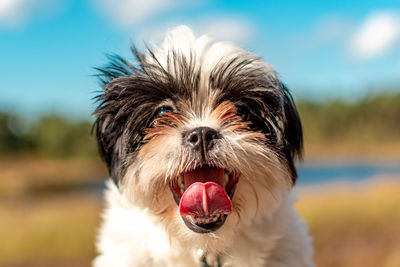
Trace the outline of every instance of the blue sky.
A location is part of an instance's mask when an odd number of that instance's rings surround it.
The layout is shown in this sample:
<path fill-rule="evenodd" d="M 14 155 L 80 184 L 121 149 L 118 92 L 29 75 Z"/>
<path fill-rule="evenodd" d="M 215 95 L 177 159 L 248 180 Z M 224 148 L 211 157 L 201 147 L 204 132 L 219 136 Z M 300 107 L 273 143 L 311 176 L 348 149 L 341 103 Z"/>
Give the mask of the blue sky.
<path fill-rule="evenodd" d="M 228 40 L 258 54 L 275 67 L 281 77 L 289 86 L 296 98 L 307 97 L 320 98 L 333 97 L 354 98 L 389 87 L 400 87 L 400 1 L 241 1 L 125 0 L 0 0 L 0 109 L 10 110 L 29 115 L 57 112 L 81 117 L 89 116 L 95 107 L 92 100 L 99 88 L 92 68 L 106 63 L 105 53 L 118 53 L 130 59 L 129 47 L 132 42 L 143 48 L 143 41 L 156 43 L 160 41 L 166 29 L 182 24 L 189 24 L 197 34 L 209 33 L 218 40 Z"/>

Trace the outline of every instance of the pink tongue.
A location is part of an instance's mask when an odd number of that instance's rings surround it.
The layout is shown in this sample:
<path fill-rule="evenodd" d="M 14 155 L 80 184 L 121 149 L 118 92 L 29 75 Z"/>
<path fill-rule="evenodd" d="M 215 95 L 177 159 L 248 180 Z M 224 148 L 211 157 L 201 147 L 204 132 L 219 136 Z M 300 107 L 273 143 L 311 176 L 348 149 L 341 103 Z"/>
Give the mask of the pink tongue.
<path fill-rule="evenodd" d="M 209 217 L 220 214 L 229 214 L 232 209 L 232 205 L 231 201 L 229 197 L 223 188 L 219 185 L 213 182 L 208 182 L 204 183 L 198 182 L 194 182 L 186 190 L 181 198 L 179 206 L 181 216 L 205 217 Z"/>

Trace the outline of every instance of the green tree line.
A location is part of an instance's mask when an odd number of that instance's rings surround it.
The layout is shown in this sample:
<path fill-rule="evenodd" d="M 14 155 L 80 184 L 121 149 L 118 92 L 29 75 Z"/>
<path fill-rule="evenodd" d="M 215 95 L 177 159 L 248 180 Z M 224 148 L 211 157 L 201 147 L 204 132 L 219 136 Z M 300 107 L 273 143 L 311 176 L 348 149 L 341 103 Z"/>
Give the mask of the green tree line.
<path fill-rule="evenodd" d="M 24 118 L 15 114 L 0 112 L 0 155 L 6 155 L 24 153 L 37 154 L 35 155 L 54 157 L 95 157 L 97 154 L 97 148 L 94 138 L 91 134 L 92 123 L 88 120 L 74 121 L 59 115 L 50 115 L 44 116 L 34 121 L 28 121 Z"/>
<path fill-rule="evenodd" d="M 369 96 L 350 102 L 338 99 L 334 100 L 318 101 L 303 100 L 297 102 L 299 111 L 303 125 L 305 138 L 307 142 L 335 142 L 343 140 L 348 141 L 383 142 L 389 142 L 400 141 L 400 93 L 388 95 L 388 94 Z"/>
<path fill-rule="evenodd" d="M 327 142 L 347 140 L 386 142 L 400 141 L 400 93 L 390 95 L 386 94 L 371 96 L 349 102 L 342 99 L 337 99 L 321 101 L 313 100 L 301 100 L 296 101 L 303 125 L 306 142 Z M 28 153 L 51 157 L 97 157 L 97 151 L 96 143 L 91 133 L 92 123 L 88 120 L 75 121 L 59 115 L 47 115 L 33 121 L 28 121 L 24 118 L 15 114 L 0 111 L 0 155 L 5 156 L 13 154 Z"/>

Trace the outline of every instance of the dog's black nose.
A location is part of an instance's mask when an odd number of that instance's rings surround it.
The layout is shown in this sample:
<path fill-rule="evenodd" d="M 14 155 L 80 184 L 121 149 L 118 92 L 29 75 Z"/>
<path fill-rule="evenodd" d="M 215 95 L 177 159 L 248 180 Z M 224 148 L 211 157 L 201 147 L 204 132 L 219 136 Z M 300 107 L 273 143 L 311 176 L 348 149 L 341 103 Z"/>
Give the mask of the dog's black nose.
<path fill-rule="evenodd" d="M 195 150 L 202 152 L 203 155 L 213 147 L 215 143 L 215 140 L 220 138 L 220 134 L 215 130 L 209 127 L 198 127 L 187 132 L 184 137 L 184 142 Z"/>

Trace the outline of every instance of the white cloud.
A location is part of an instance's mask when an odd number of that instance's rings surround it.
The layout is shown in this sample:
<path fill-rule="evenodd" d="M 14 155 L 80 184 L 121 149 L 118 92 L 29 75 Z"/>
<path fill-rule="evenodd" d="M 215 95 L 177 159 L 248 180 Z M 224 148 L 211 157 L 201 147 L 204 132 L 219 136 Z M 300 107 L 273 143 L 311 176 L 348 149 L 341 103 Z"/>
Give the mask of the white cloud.
<path fill-rule="evenodd" d="M 345 18 L 336 16 L 328 16 L 319 21 L 318 22 L 311 36 L 314 42 L 323 43 L 347 38 L 353 29 L 353 25 Z"/>
<path fill-rule="evenodd" d="M 167 30 L 183 24 L 189 26 L 194 32 L 196 36 L 206 34 L 219 41 L 231 41 L 237 43 L 245 43 L 250 41 L 254 35 L 254 28 L 246 21 L 240 19 L 223 16 L 215 16 L 211 17 L 205 17 L 199 20 L 174 22 L 172 21 L 166 22 L 159 26 L 145 27 L 139 31 L 135 31 L 134 40 L 136 44 L 141 44 L 142 42 L 158 44 L 162 41 Z"/>
<path fill-rule="evenodd" d="M 0 23 L 9 24 L 13 24 L 17 23 L 24 17 L 25 17 L 26 8 L 25 8 L 27 0 L 1 0 L 0 3 Z"/>
<path fill-rule="evenodd" d="M 177 7 L 178 5 L 182 4 L 180 0 L 95 0 L 95 4 L 104 12 L 119 26 L 124 27 L 128 27 L 139 24 L 147 19 L 152 17 L 160 13 L 165 12 Z"/>
<path fill-rule="evenodd" d="M 224 15 L 210 15 L 204 16 L 200 19 L 196 18 L 184 19 L 180 21 L 177 19 L 168 19 L 171 14 L 175 14 L 179 11 L 190 9 L 192 10 L 197 7 L 206 4 L 207 0 L 197 1 L 167 0 L 93 0 L 95 5 L 116 24 L 121 27 L 129 29 L 135 27 L 135 40 L 139 42 L 143 40 L 156 43 L 161 42 L 167 29 L 183 24 L 190 26 L 194 31 L 196 35 L 204 34 L 208 34 L 219 40 L 238 41 L 242 41 L 248 39 L 252 34 L 252 29 L 246 22 L 239 19 Z M 160 15 L 169 15 L 166 17 Z M 158 16 L 157 20 L 154 19 Z"/>
<path fill-rule="evenodd" d="M 369 15 L 359 29 L 355 33 L 350 44 L 351 50 L 356 57 L 360 59 L 366 59 L 375 57 L 388 51 L 400 42 L 400 15 L 393 12 L 383 11 L 375 12 Z"/>
<path fill-rule="evenodd" d="M 208 34 L 218 40 L 227 41 L 240 42 L 244 42 L 249 41 L 253 34 L 254 29 L 252 28 L 250 24 L 245 21 L 239 19 L 227 18 L 212 18 L 204 21 L 198 22 L 193 25 L 195 33 L 200 34 Z"/>
<path fill-rule="evenodd" d="M 0 25 L 13 26 L 18 26 L 23 24 L 27 22 L 33 15 L 42 14 L 54 10 L 56 6 L 60 4 L 61 0 L 0 0 Z"/>

